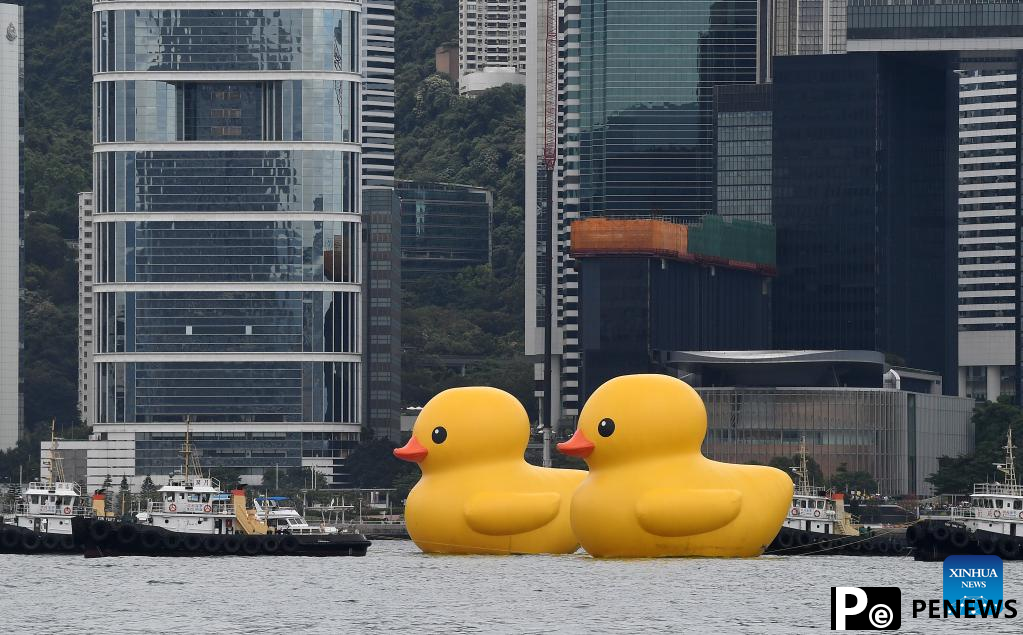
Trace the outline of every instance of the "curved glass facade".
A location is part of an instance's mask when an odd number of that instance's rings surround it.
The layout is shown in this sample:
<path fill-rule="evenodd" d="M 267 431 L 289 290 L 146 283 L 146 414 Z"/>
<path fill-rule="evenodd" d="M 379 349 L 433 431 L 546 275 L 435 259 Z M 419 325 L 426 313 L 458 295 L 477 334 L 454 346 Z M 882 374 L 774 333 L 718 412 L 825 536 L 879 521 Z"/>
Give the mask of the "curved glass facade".
<path fill-rule="evenodd" d="M 241 423 L 250 422 L 273 423 L 356 423 L 359 419 L 359 364 L 347 362 L 127 362 L 103 363 L 98 366 L 98 417 L 104 423 L 182 422 L 188 415 L 195 423 L 214 422 Z"/>
<path fill-rule="evenodd" d="M 94 128 L 96 142 L 139 142 L 162 143 L 176 141 L 286 141 L 357 142 L 359 137 L 357 101 L 358 87 L 354 81 L 290 80 L 262 82 L 220 82 L 114 81 L 97 83 L 94 89 L 96 118 Z"/>
<path fill-rule="evenodd" d="M 217 221 L 158 221 L 101 223 L 96 225 L 95 236 L 97 250 L 108 255 L 98 263 L 95 279 L 99 283 L 151 282 L 330 282 L 359 284 L 361 249 L 358 222 L 340 221 L 253 221 L 237 222 Z"/>
<path fill-rule="evenodd" d="M 282 0 L 279 8 L 195 8 L 201 3 L 167 0 L 157 8 L 119 9 L 117 3 L 96 3 L 94 15 L 94 128 L 95 280 L 94 288 L 96 425 L 125 424 L 134 431 L 136 471 L 166 470 L 171 448 L 181 449 L 178 431 L 142 432 L 129 426 L 154 423 L 238 424 L 217 428 L 199 425 L 194 432 L 206 468 L 231 468 L 259 477 L 266 465 L 316 467 L 335 483 L 342 482 L 342 436 L 358 434 L 362 408 L 362 296 L 360 11 L 357 2 L 316 2 L 320 8 L 294 8 Z"/>
<path fill-rule="evenodd" d="M 569 115 L 578 110 L 579 128 L 580 210 L 582 214 L 701 214 L 713 212 L 713 86 L 727 84 L 756 82 L 757 0 L 712 1 L 708 0 L 581 0 L 579 60 L 579 106 L 565 106 Z"/>
<path fill-rule="evenodd" d="M 96 213 L 141 212 L 311 212 L 358 213 L 357 192 L 360 182 L 357 154 L 352 152 L 320 150 L 283 150 L 191 151 L 122 151 L 97 154 L 94 173 Z"/>
<path fill-rule="evenodd" d="M 293 353 L 300 352 L 316 353 L 329 352 L 357 354 L 359 350 L 358 333 L 358 294 L 347 292 L 277 291 L 162 291 L 158 292 L 100 292 L 95 295 L 95 311 L 102 329 L 96 332 L 96 352 L 100 353 L 263 352 Z"/>
<path fill-rule="evenodd" d="M 355 10 L 291 9 L 159 9 L 117 10 L 113 8 L 95 13 L 97 40 L 94 49 L 94 68 L 96 73 L 135 71 L 342 71 L 359 73 L 359 12 Z"/>

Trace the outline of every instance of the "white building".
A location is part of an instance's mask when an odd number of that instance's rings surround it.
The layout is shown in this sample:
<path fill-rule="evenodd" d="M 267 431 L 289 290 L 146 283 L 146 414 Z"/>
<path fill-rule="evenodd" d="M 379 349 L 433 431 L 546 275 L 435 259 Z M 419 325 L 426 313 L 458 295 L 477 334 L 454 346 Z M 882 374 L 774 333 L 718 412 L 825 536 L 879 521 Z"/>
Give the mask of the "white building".
<path fill-rule="evenodd" d="M 91 366 L 94 347 L 93 277 L 94 273 L 93 200 L 91 192 L 81 192 L 79 196 L 78 284 L 79 302 L 78 325 L 78 355 L 79 359 L 78 388 L 79 397 L 78 406 L 83 423 L 89 425 L 93 424 L 94 394 L 91 383 L 94 374 Z"/>
<path fill-rule="evenodd" d="M 959 338 L 958 342 L 959 370 L 958 387 L 961 394 L 995 401 L 1000 394 L 1014 394 L 1017 369 L 1016 345 L 1018 288 L 1018 249 L 1017 226 L 1019 219 L 1017 174 L 1019 159 L 1019 63 L 1011 55 L 1001 65 L 985 60 L 972 64 L 960 64 L 959 82 L 958 262 Z"/>
<path fill-rule="evenodd" d="M 459 87 L 462 94 L 473 94 L 508 83 L 524 84 L 526 80 L 527 1 L 523 0 L 459 0 Z M 536 5 L 546 4 L 537 1 Z"/>
<path fill-rule="evenodd" d="M 24 189 L 22 169 L 24 140 L 22 100 L 24 81 L 24 57 L 22 7 L 10 4 L 0 4 L 0 451 L 15 447 L 20 437 L 22 425 L 22 405 L 19 366 L 21 348 L 19 306 L 20 302 Z"/>

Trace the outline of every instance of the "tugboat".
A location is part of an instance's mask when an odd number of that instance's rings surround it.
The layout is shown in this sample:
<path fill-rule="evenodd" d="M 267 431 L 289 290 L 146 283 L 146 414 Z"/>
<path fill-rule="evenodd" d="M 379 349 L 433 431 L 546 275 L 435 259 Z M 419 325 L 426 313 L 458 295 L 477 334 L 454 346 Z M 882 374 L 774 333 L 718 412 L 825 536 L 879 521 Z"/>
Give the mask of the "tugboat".
<path fill-rule="evenodd" d="M 1023 560 L 1023 488 L 1017 479 L 1011 427 L 1007 434 L 1005 463 L 995 463 L 996 468 L 1004 474 L 1004 482 L 977 483 L 966 507 L 953 507 L 947 520 L 931 518 L 916 523 L 907 530 L 907 540 L 914 546 L 916 559 L 929 561 L 942 560 L 950 555 L 982 554 L 999 556 L 1004 560 Z"/>
<path fill-rule="evenodd" d="M 872 532 L 853 523 L 851 515 L 845 510 L 843 494 L 836 494 L 828 496 L 824 488 L 815 486 L 810 481 L 807 463 L 805 437 L 801 441 L 799 466 L 791 469 L 797 478 L 791 507 L 778 534 L 764 554 L 787 555 L 909 555 L 909 550 L 901 531 L 889 531 Z"/>
<path fill-rule="evenodd" d="M 183 469 L 159 490 L 161 499 L 149 503 L 147 510 L 136 514 L 136 523 L 115 523 L 104 520 L 84 518 L 76 520 L 73 526 L 75 535 L 85 546 L 85 557 L 133 555 L 148 556 L 254 555 L 364 556 L 371 543 L 361 533 L 318 531 L 306 524 L 307 532 L 297 525 L 292 529 L 289 515 L 267 518 L 266 510 L 259 518 L 259 508 L 247 509 L 245 490 L 233 490 L 230 496 L 221 492 L 219 482 L 210 476 L 204 476 L 190 445 L 190 429 L 186 422 Z M 283 519 L 286 527 L 281 527 L 279 521 Z"/>
<path fill-rule="evenodd" d="M 16 504 L 13 517 L 0 519 L 0 553 L 81 553 L 82 548 L 74 539 L 72 533 L 72 519 L 92 517 L 95 512 L 83 496 L 79 484 L 65 480 L 61 457 L 58 451 L 54 420 L 51 425 L 50 473 L 48 479 L 29 483 Z M 101 505 L 104 497 L 102 493 L 93 498 Z"/>

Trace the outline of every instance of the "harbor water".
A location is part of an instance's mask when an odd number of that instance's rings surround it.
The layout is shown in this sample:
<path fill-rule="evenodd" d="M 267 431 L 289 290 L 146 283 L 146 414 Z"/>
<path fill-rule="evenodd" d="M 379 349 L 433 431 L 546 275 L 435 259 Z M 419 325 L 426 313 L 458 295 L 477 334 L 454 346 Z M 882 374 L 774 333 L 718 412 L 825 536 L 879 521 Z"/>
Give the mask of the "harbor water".
<path fill-rule="evenodd" d="M 551 557 L 529 556 L 492 557 L 423 555 L 409 541 L 377 541 L 364 558 L 108 558 L 87 560 L 79 556 L 0 555 L 0 630 L 15 633 L 379 633 L 387 632 L 456 633 L 640 633 L 795 633 L 830 630 L 830 586 L 899 586 L 902 591 L 902 633 L 1019 633 L 1023 628 L 1023 605 L 1016 619 L 912 619 L 912 599 L 942 599 L 942 562 L 918 562 L 906 557 L 764 557 L 757 559 L 596 560 L 584 554 Z M 1004 597 L 1023 602 L 1023 562 L 1004 563 Z"/>

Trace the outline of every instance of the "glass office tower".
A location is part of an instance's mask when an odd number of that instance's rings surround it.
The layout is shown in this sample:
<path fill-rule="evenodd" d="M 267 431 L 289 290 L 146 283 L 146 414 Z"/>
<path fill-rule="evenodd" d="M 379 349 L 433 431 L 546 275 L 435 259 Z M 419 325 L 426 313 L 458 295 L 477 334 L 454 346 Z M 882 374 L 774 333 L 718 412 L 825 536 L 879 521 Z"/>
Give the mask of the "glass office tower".
<path fill-rule="evenodd" d="M 343 482 L 342 462 L 360 430 L 362 301 L 360 115 L 360 5 L 352 2 L 254 2 L 245 5 L 182 2 L 95 2 L 94 7 L 94 216 L 96 260 L 95 432 L 114 444 L 127 476 L 166 475 L 177 467 L 186 416 L 193 422 L 193 433 L 203 466 L 239 472 L 254 482 L 272 468 L 314 468 L 332 482 Z"/>

